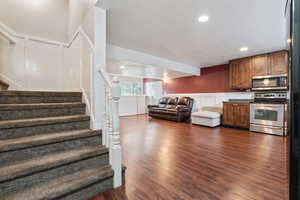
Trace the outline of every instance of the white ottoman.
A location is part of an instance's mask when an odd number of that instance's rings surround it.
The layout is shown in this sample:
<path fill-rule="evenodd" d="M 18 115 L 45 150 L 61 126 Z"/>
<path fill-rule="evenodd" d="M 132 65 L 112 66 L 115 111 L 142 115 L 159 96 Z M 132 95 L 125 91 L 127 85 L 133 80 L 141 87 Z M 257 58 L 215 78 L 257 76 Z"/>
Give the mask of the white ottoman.
<path fill-rule="evenodd" d="M 219 112 L 205 111 L 202 111 L 193 113 L 192 112 L 191 119 L 192 124 L 202 125 L 204 126 L 215 127 L 220 125 L 221 123 L 221 114 Z"/>

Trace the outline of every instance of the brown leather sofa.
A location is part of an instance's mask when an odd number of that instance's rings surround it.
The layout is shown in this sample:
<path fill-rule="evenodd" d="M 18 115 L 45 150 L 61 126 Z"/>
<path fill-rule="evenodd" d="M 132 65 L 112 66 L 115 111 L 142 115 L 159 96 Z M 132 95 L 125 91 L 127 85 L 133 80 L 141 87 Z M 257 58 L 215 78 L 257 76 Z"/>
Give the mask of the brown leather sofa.
<path fill-rule="evenodd" d="M 159 104 L 157 105 L 149 105 L 148 108 L 149 116 L 154 117 L 152 118 L 157 118 L 175 121 L 180 122 L 190 121 L 191 113 L 193 105 L 194 100 L 192 98 L 188 97 L 179 97 L 181 98 L 175 97 L 164 97 L 159 100 Z"/>

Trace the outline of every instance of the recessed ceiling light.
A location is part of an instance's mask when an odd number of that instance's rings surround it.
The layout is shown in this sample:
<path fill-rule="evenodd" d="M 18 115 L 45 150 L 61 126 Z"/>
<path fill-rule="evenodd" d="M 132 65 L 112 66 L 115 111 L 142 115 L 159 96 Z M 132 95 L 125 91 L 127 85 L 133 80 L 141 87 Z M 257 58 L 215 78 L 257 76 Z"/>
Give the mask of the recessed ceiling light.
<path fill-rule="evenodd" d="M 243 47 L 239 49 L 241 50 L 239 51 L 243 52 L 248 51 L 248 47 Z"/>
<path fill-rule="evenodd" d="M 287 41 L 287 43 L 291 43 L 292 41 L 292 39 L 290 37 Z"/>
<path fill-rule="evenodd" d="M 125 69 L 125 67 L 126 66 L 122 65 L 121 64 L 120 69 Z"/>
<path fill-rule="evenodd" d="M 203 23 L 208 21 L 209 20 L 209 16 L 205 15 L 203 15 L 199 17 L 198 20 L 200 23 Z"/>

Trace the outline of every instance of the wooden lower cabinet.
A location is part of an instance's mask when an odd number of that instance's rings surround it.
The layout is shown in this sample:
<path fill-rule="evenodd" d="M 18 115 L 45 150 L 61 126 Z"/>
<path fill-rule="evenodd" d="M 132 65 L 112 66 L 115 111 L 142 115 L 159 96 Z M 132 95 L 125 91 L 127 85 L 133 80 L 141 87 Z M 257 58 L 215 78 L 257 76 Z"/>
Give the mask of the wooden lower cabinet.
<path fill-rule="evenodd" d="M 244 103 L 228 102 L 224 102 L 223 105 L 223 125 L 235 127 L 244 128 L 249 128 L 250 126 L 250 122 L 249 118 L 250 114 L 250 104 L 248 103 Z"/>

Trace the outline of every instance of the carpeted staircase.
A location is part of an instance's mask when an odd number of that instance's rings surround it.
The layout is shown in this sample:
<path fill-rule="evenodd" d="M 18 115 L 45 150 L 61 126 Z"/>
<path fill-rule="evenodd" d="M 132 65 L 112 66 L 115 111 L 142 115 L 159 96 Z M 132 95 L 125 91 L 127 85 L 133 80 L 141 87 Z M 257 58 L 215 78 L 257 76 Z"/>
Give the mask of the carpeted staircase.
<path fill-rule="evenodd" d="M 82 103 L 82 94 L 77 92 L 37 92 L 15 91 L 0 91 L 0 200 L 48 200 L 53 199 L 76 200 L 85 200 L 109 189 L 113 188 L 113 171 L 109 163 L 109 154 L 108 149 L 102 146 L 100 130 L 95 131 L 89 129 L 90 125 L 90 117 L 85 114 L 85 104 Z"/>

